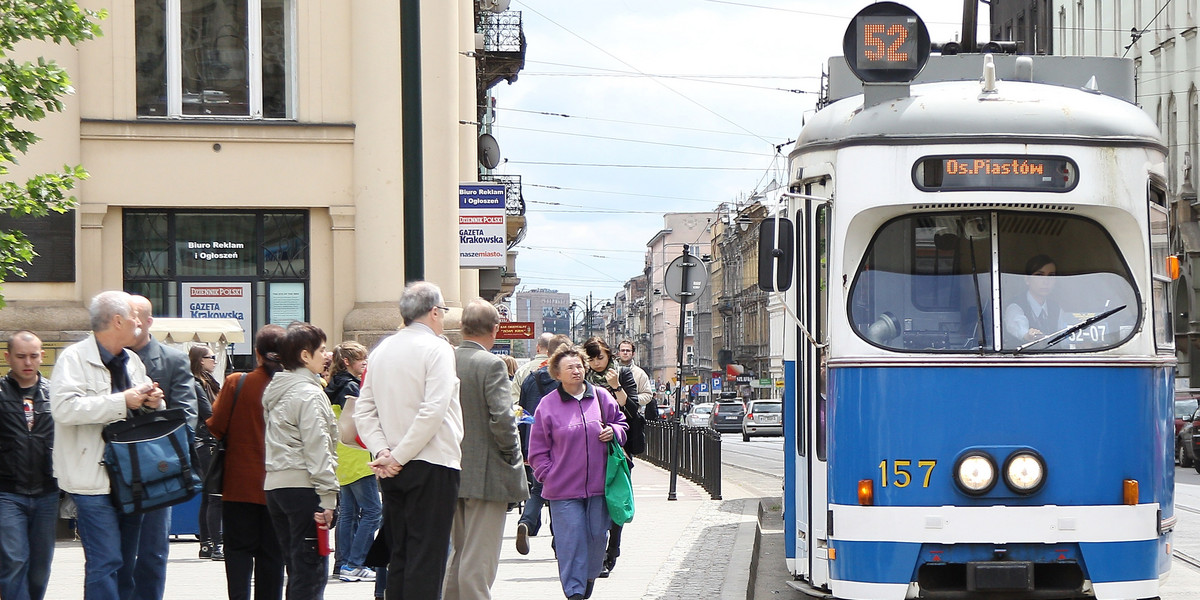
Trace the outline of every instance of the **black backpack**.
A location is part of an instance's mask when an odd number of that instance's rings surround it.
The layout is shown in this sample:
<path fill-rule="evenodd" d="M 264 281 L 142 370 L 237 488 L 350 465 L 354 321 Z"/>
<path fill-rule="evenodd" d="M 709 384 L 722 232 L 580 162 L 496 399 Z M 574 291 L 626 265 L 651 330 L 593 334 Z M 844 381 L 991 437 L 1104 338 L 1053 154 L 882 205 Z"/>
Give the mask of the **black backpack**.
<path fill-rule="evenodd" d="M 621 410 L 628 425 L 626 442 L 623 447 L 627 455 L 635 455 L 643 453 L 646 448 L 645 435 L 644 430 L 646 421 L 641 412 L 636 394 L 627 398 L 626 405 Z M 620 371 L 623 379 L 633 379 L 632 371 L 627 367 L 621 367 Z"/>
<path fill-rule="evenodd" d="M 627 455 L 635 455 L 640 454 L 645 451 L 646 447 L 645 435 L 644 430 L 646 421 L 638 406 L 635 398 L 629 398 L 625 407 L 620 407 L 628 424 L 626 444 L 623 447 Z"/>

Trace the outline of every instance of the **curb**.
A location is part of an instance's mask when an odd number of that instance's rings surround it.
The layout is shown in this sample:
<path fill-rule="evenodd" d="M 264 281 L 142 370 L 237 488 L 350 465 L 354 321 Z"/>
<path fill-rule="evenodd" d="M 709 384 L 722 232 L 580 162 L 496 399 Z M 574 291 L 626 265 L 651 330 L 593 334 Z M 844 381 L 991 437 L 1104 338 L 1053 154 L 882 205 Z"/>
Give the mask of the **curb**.
<path fill-rule="evenodd" d="M 758 513 L 761 502 L 759 498 L 744 498 L 743 503 L 742 519 L 739 524 L 726 572 L 725 583 L 721 589 L 720 600 L 746 600 L 752 597 L 754 586 L 754 578 L 753 573 L 756 568 L 758 541 Z"/>
<path fill-rule="evenodd" d="M 762 543 L 762 521 L 764 509 L 762 503 L 768 499 L 760 498 L 756 503 L 756 512 L 753 551 L 749 569 L 749 576 L 746 599 L 751 600 L 754 598 L 754 592 L 757 581 Z"/>

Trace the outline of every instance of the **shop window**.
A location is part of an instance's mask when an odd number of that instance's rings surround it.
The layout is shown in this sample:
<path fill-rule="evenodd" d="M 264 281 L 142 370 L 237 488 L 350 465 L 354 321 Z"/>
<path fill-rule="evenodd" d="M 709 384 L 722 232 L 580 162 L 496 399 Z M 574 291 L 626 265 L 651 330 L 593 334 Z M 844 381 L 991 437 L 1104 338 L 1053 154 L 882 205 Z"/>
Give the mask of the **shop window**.
<path fill-rule="evenodd" d="M 168 253 L 168 221 L 166 213 L 134 213 L 126 212 L 124 224 L 124 274 L 126 279 L 143 278 L 164 278 L 170 276 Z"/>
<path fill-rule="evenodd" d="M 307 319 L 309 220 L 306 212 L 200 211 L 193 209 L 184 211 L 125 210 L 124 215 L 124 289 L 150 298 L 160 316 L 207 316 L 237 319 L 243 323 L 248 340 L 258 328 L 269 322 L 287 323 Z M 237 344 L 233 350 L 235 368 L 253 368 L 251 344 Z"/>
<path fill-rule="evenodd" d="M 135 0 L 136 37 L 137 115 L 144 117 L 209 117 L 287 119 L 293 114 L 290 98 L 292 85 L 293 0 Z"/>
<path fill-rule="evenodd" d="M 264 241 L 262 246 L 263 262 L 263 277 L 270 279 L 285 277 L 307 277 L 307 261 L 308 247 L 307 220 L 304 215 L 293 213 L 269 213 L 264 215 Z"/>
<path fill-rule="evenodd" d="M 19 263 L 16 265 L 24 270 L 25 276 L 21 278 L 12 277 L 12 281 L 37 282 L 73 282 L 75 278 L 75 211 L 63 213 L 51 212 L 43 217 L 33 217 L 27 216 L 14 218 L 6 214 L 0 214 L 0 231 L 8 232 L 14 230 L 22 232 L 33 245 L 33 249 L 36 255 L 30 264 Z"/>
<path fill-rule="evenodd" d="M 175 215 L 175 249 L 179 276 L 256 276 L 257 270 L 254 250 L 255 242 L 256 216 L 252 214 L 179 213 Z"/>

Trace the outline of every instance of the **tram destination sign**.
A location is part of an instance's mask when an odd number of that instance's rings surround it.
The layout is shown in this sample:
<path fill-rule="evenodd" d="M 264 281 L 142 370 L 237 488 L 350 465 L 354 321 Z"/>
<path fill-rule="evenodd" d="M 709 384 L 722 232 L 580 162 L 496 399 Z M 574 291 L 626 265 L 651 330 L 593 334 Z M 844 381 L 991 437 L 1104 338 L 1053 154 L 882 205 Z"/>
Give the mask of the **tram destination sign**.
<path fill-rule="evenodd" d="M 1078 180 L 1077 166 L 1069 158 L 1054 156 L 1003 155 L 949 155 L 924 157 L 917 161 L 913 169 L 913 182 L 919 188 L 926 191 L 957 191 L 984 190 L 1065 192 L 1074 188 Z"/>

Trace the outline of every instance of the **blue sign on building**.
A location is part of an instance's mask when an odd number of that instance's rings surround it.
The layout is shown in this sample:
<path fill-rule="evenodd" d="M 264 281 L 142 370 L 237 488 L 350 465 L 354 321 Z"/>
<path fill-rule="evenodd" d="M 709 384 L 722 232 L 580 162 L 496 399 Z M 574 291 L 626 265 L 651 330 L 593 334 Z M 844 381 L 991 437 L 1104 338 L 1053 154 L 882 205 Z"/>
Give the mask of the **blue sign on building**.
<path fill-rule="evenodd" d="M 722 391 L 722 377 L 712 377 L 712 389 L 714 392 L 718 392 Z"/>

